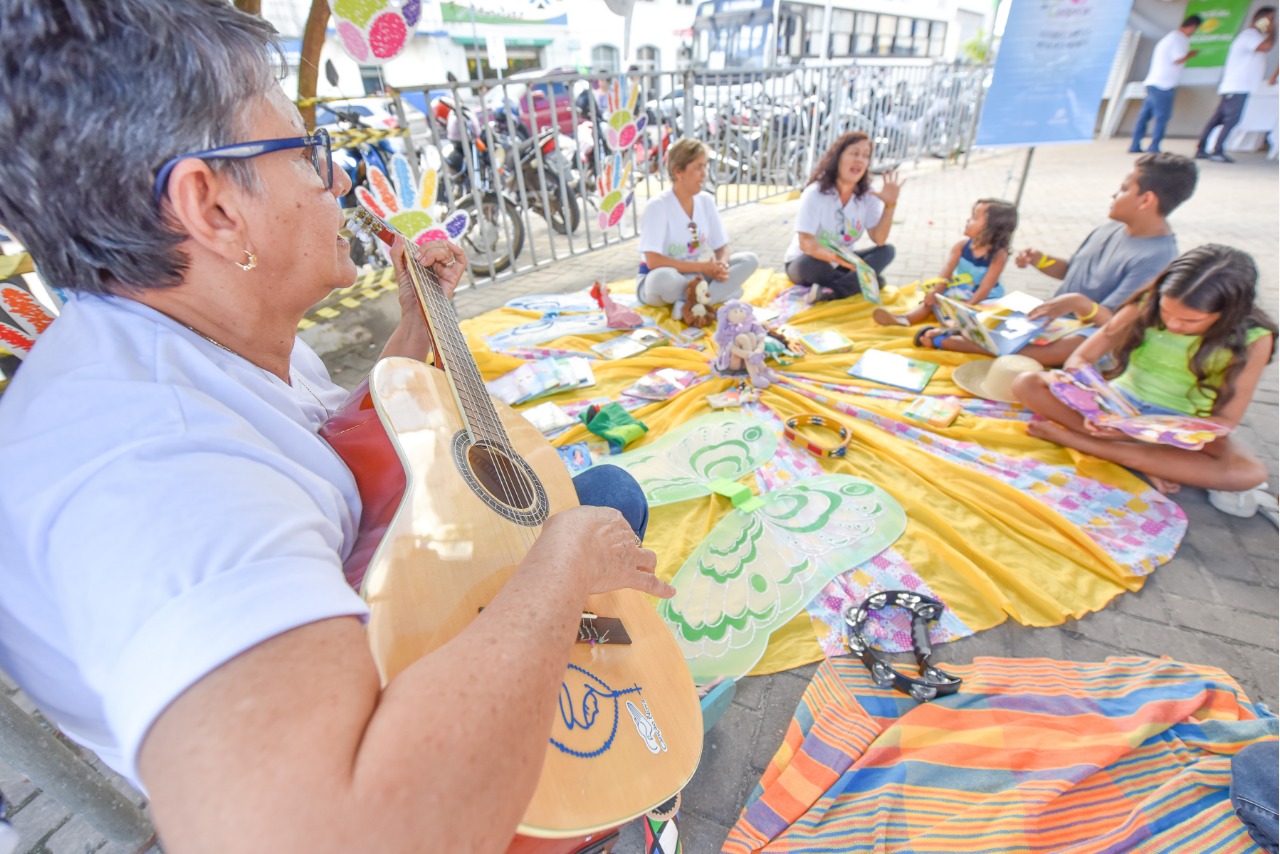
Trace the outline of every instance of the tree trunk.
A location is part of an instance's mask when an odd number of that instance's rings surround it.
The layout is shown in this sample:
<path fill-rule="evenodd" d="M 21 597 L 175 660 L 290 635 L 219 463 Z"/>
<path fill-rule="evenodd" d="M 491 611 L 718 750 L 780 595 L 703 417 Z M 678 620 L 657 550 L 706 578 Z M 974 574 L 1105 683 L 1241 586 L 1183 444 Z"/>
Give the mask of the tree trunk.
<path fill-rule="evenodd" d="M 235 7 L 244 12 L 258 16 L 261 16 L 261 0 L 234 0 Z"/>
<path fill-rule="evenodd" d="M 305 27 L 302 42 L 300 64 L 298 75 L 298 99 L 312 98 L 316 96 L 320 54 L 324 44 L 326 30 L 330 15 L 328 0 L 313 0 Z M 309 105 L 301 108 L 302 118 L 305 126 L 309 128 L 315 124 L 315 105 Z"/>

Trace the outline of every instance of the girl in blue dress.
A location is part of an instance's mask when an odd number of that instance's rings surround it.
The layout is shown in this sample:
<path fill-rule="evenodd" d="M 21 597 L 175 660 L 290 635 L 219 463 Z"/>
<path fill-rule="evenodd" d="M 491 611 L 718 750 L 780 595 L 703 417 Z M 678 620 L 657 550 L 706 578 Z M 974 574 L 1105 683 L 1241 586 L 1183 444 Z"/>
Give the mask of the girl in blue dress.
<path fill-rule="evenodd" d="M 959 302 L 974 306 L 984 300 L 1000 298 L 1005 293 L 998 280 L 1009 258 L 1009 246 L 1018 221 L 1016 208 L 1007 202 L 995 199 L 983 199 L 975 203 L 963 232 L 966 238 L 953 246 L 939 277 L 946 282 L 927 293 L 923 303 L 904 315 L 898 315 L 879 307 L 873 313 L 874 320 L 881 325 L 913 325 L 933 316 L 934 297 L 939 293 Z"/>

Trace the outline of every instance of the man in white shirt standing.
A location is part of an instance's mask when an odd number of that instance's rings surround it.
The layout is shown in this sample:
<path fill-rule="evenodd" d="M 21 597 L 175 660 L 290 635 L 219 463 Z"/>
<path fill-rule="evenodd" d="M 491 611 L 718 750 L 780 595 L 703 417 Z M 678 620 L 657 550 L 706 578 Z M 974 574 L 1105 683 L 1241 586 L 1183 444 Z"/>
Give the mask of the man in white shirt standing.
<path fill-rule="evenodd" d="M 1239 122 L 1249 93 L 1264 79 L 1266 68 L 1266 55 L 1275 43 L 1276 6 L 1263 6 L 1254 15 L 1252 25 L 1244 30 L 1232 41 L 1218 91 L 1221 97 L 1218 106 L 1203 130 L 1198 142 L 1195 158 L 1227 163 L 1235 162 L 1223 150 L 1231 132 Z M 1212 153 L 1207 151 L 1207 143 L 1213 129 L 1221 127 Z"/>
<path fill-rule="evenodd" d="M 1150 121 L 1154 119 L 1149 152 L 1158 152 L 1169 120 L 1172 114 L 1176 87 L 1185 62 L 1200 52 L 1189 48 L 1189 38 L 1202 23 L 1202 18 L 1197 15 L 1191 15 L 1184 19 L 1180 26 L 1163 37 L 1155 47 L 1144 83 L 1147 94 L 1136 123 L 1129 153 L 1142 153 L 1141 144 Z"/>

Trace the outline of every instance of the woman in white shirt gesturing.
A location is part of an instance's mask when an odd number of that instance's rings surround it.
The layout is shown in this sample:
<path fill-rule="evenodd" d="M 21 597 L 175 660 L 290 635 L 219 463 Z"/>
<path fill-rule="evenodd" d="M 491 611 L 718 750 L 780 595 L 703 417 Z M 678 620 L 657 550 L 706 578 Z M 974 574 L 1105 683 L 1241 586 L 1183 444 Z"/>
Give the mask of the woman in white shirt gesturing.
<path fill-rule="evenodd" d="M 860 293 L 857 271 L 826 244 L 835 244 L 845 252 L 858 255 L 872 268 L 883 285 L 882 272 L 894 258 L 894 248 L 886 244 L 900 190 L 905 181 L 898 181 L 896 169 L 884 172 L 880 192 L 871 191 L 869 169 L 873 145 L 865 132 L 855 131 L 840 136 L 821 158 L 801 196 L 794 237 L 785 255 L 786 273 L 794 283 L 812 285 L 811 300 L 818 299 L 825 289 L 833 292 L 835 299 Z M 864 231 L 876 245 L 868 250 L 855 250 L 854 246 Z"/>

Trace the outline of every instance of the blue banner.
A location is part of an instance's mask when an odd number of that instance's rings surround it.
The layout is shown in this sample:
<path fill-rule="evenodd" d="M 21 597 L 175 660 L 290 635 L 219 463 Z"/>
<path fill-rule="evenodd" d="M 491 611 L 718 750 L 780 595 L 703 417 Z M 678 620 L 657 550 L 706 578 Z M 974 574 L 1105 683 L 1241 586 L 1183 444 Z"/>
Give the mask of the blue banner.
<path fill-rule="evenodd" d="M 986 95 L 977 135 L 978 146 L 1030 145 L 1093 140 L 1100 103 L 1133 0 L 1013 0 L 995 64 L 992 83 Z"/>

